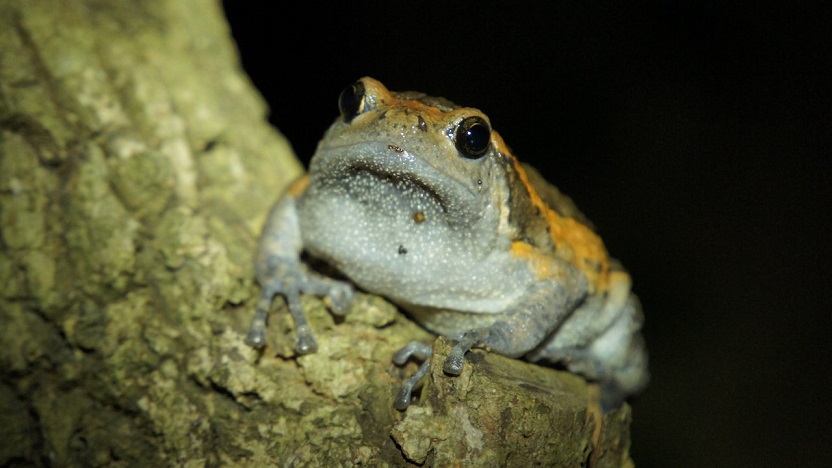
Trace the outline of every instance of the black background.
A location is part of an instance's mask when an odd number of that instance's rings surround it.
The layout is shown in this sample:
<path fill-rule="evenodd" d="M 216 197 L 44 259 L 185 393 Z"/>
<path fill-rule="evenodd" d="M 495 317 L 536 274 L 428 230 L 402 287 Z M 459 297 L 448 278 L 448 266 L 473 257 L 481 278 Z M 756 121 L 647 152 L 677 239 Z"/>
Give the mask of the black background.
<path fill-rule="evenodd" d="M 813 466 L 831 458 L 832 432 L 827 402 L 830 397 L 829 342 L 831 338 L 829 184 L 829 150 L 820 144 L 830 134 L 829 73 L 830 42 L 821 37 L 831 10 L 793 3 L 781 9 L 762 5 L 747 8 L 715 2 L 661 2 L 621 5 L 572 1 L 541 5 L 523 2 L 396 2 L 275 5 L 266 9 L 226 1 L 225 8 L 246 69 L 273 109 L 269 120 L 288 137 L 301 160 L 307 163 L 319 138 L 337 114 L 337 97 L 342 88 L 363 75 L 373 76 L 394 90 L 418 90 L 484 110 L 519 158 L 533 163 L 595 222 L 611 253 L 630 270 L 647 317 L 645 332 L 651 356 L 652 384 L 634 404 L 632 455 L 638 466 Z"/>

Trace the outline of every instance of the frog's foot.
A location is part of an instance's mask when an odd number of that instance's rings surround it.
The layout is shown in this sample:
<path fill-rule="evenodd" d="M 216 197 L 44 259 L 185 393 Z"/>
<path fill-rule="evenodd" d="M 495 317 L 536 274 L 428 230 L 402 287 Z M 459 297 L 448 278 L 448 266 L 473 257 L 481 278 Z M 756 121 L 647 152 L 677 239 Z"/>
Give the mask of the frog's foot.
<path fill-rule="evenodd" d="M 455 343 L 443 365 L 443 370 L 446 374 L 456 376 L 462 373 L 466 355 L 473 347 L 480 347 L 507 357 L 518 358 L 526 353 L 540 342 L 540 337 L 531 335 L 521 336 L 511 331 L 519 327 L 513 327 L 503 321 L 499 321 L 488 327 L 470 330 L 455 336 Z"/>
<path fill-rule="evenodd" d="M 246 339 L 246 343 L 253 347 L 260 349 L 266 346 L 266 328 L 269 309 L 274 295 L 283 295 L 294 323 L 296 336 L 295 349 L 298 354 L 309 354 L 317 351 L 317 344 L 302 308 L 300 301 L 300 293 L 329 297 L 330 310 L 337 315 L 344 315 L 349 309 L 353 299 L 354 293 L 352 286 L 345 282 L 316 277 L 305 273 L 284 274 L 282 278 L 274 277 L 269 280 L 261 280 L 262 291 L 257 303 L 257 308 Z"/>
<path fill-rule="evenodd" d="M 413 341 L 400 350 L 394 355 L 393 360 L 394 364 L 401 366 L 405 364 L 412 356 L 423 360 L 423 362 L 415 373 L 405 380 L 394 402 L 394 407 L 398 410 L 405 410 L 410 404 L 412 391 L 426 375 L 430 368 L 430 358 L 432 354 L 432 348 L 428 345 L 419 342 Z"/>

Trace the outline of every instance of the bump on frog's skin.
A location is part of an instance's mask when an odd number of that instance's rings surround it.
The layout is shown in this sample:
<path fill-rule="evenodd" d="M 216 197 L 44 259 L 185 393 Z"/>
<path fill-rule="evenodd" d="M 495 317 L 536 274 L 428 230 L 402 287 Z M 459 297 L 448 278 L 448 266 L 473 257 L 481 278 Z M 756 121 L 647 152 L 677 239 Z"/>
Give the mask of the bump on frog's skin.
<path fill-rule="evenodd" d="M 372 78 L 362 78 L 342 100 L 342 115 L 327 131 L 311 161 L 309 172 L 276 203 L 269 215 L 256 256 L 256 273 L 263 290 L 247 341 L 254 346 L 264 346 L 267 312 L 274 295 L 283 295 L 296 325 L 298 352 L 314 352 L 316 345 L 298 300 L 301 293 L 329 296 L 334 313 L 345 313 L 353 297 L 351 285 L 312 274 L 299 260 L 302 250 L 330 264 L 363 289 L 390 298 L 430 331 L 458 340 L 444 366 L 445 373 L 460 374 L 467 351 L 475 345 L 511 357 L 559 363 L 601 385 L 601 405 L 606 410 L 617 407 L 622 400 L 640 391 L 647 383 L 647 356 L 640 332 L 642 318 L 639 303 L 630 290 L 630 278 L 608 255 L 602 242 L 570 199 L 515 159 L 480 110 L 457 106 L 446 100 L 412 92 L 394 93 Z M 462 120 L 478 116 L 491 132 L 482 156 L 465 155 L 455 144 L 455 133 Z M 414 342 L 395 355 L 395 363 L 402 364 L 412 356 L 425 360 L 417 373 L 407 380 L 394 405 L 402 410 L 409 404 L 411 390 L 427 372 L 430 347 Z"/>

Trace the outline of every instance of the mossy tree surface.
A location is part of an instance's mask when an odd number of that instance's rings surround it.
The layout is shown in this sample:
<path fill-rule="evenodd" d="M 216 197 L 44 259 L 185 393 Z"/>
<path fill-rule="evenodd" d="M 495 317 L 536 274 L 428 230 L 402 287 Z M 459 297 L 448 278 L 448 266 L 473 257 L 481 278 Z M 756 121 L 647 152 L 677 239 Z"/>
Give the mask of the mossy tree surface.
<path fill-rule="evenodd" d="M 275 314 L 269 326 L 270 346 L 260 354 L 242 343 L 257 294 L 251 262 L 257 234 L 272 201 L 302 170 L 285 140 L 266 121 L 267 108 L 242 71 L 219 2 L 211 0 L 157 0 L 134 2 L 0 0 L 0 377 L 0 464 L 76 466 L 119 465 L 367 465 L 382 466 L 466 464 L 530 466 L 595 464 L 613 466 L 629 463 L 628 406 L 601 419 L 588 408 L 589 387 L 575 376 L 475 350 L 462 376 L 453 379 L 433 372 L 418 402 L 405 412 L 396 412 L 391 405 L 402 376 L 415 368 L 398 369 L 389 362 L 394 351 L 412 339 L 433 339 L 380 298 L 361 294 L 348 317 L 336 322 L 318 298 L 304 298 L 321 350 L 299 358 L 292 351 L 292 327 L 284 312 Z M 447 350 L 447 341 L 436 342 L 437 359 Z"/>

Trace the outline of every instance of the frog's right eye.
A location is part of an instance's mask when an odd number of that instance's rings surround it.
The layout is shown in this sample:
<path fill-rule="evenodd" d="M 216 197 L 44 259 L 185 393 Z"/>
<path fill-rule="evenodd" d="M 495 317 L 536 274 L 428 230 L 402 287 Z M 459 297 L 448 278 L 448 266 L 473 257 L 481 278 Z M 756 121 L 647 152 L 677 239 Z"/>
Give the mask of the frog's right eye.
<path fill-rule="evenodd" d="M 488 149 L 491 135 L 491 130 L 488 124 L 483 118 L 477 116 L 474 116 L 463 119 L 458 125 L 453 136 L 456 148 L 463 157 L 470 159 L 477 159 L 484 155 Z"/>
<path fill-rule="evenodd" d="M 341 93 L 339 97 L 339 110 L 346 123 L 348 123 L 364 110 L 365 100 L 365 88 L 362 81 L 358 81 L 353 84 L 345 88 Z"/>

